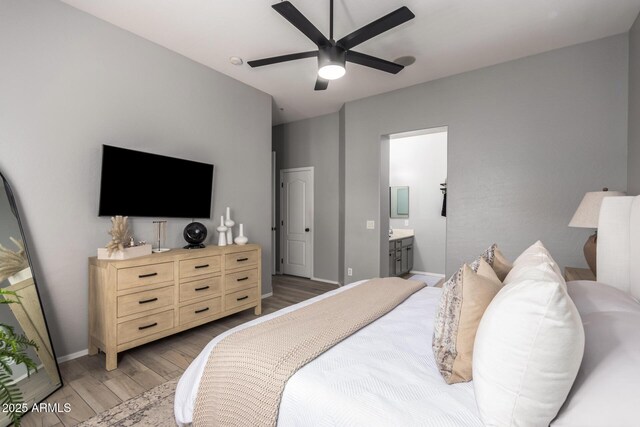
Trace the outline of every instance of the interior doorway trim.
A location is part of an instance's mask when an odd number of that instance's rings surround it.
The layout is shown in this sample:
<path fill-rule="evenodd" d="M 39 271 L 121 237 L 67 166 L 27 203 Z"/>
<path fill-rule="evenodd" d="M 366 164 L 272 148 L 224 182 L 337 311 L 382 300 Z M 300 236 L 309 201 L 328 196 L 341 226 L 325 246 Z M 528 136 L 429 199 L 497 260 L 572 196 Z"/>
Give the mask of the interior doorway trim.
<path fill-rule="evenodd" d="M 310 208 L 310 231 L 309 250 L 310 254 L 309 259 L 309 264 L 310 268 L 309 275 L 310 279 L 314 277 L 314 262 L 315 210 L 314 201 L 315 187 L 314 178 L 315 174 L 313 165 L 309 167 L 305 167 L 281 169 L 279 179 L 280 203 L 280 224 L 279 228 L 280 246 L 280 251 L 279 270 L 281 274 L 285 274 L 283 263 L 284 258 L 286 253 L 285 248 L 286 243 L 284 221 L 285 214 L 284 199 L 282 192 L 283 191 L 284 177 L 285 173 L 310 171 L 310 182 L 311 194 L 309 198 Z"/>
<path fill-rule="evenodd" d="M 276 210 L 277 208 L 276 203 L 277 187 L 277 177 L 276 173 L 277 169 L 277 162 L 276 151 L 272 151 L 272 177 L 271 200 L 272 204 L 271 221 L 271 240 L 272 238 L 271 247 L 272 254 L 271 275 L 280 274 L 279 268 L 280 266 L 276 256 L 277 232 L 277 214 Z"/>
<path fill-rule="evenodd" d="M 380 135 L 380 158 L 379 179 L 379 222 L 380 226 L 379 237 L 379 266 L 380 276 L 385 278 L 389 273 L 389 265 L 388 261 L 389 247 L 389 243 L 388 231 L 390 227 L 389 209 L 390 197 L 389 193 L 390 177 L 390 143 L 395 140 L 412 137 L 441 133 L 446 133 L 447 137 L 446 143 L 447 149 L 446 161 L 447 169 L 447 176 L 451 169 L 450 154 L 449 148 L 451 139 L 451 129 L 449 125 L 440 125 L 434 126 L 427 126 L 410 130 L 394 132 Z M 447 271 L 446 258 L 449 235 L 449 228 L 450 224 L 448 220 L 445 223 L 444 259 L 444 270 Z M 438 273 L 424 272 L 412 269 L 409 273 L 437 277 L 443 277 Z M 453 188 L 449 182 L 447 191 L 450 201 Z"/>

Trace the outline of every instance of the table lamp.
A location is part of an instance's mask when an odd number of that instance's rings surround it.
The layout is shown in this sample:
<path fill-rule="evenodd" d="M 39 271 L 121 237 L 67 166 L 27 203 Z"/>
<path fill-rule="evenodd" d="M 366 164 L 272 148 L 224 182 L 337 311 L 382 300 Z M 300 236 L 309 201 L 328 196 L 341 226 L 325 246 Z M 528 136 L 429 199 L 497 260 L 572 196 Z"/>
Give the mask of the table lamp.
<path fill-rule="evenodd" d="M 607 187 L 602 190 L 597 192 L 587 192 L 582 200 L 569 224 L 569 227 L 586 228 L 596 229 L 596 232 L 588 238 L 584 246 L 584 255 L 588 265 L 592 272 L 596 275 L 596 259 L 597 237 L 597 232 L 600 209 L 602 201 L 605 197 L 623 196 L 627 194 L 619 191 L 609 191 Z"/>

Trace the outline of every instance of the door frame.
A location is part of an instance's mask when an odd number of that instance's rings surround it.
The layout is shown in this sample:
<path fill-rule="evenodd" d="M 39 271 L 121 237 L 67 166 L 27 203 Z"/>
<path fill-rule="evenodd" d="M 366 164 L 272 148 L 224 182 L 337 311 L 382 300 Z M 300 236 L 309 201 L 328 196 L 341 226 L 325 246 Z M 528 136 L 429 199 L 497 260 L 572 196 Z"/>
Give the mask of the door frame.
<path fill-rule="evenodd" d="M 280 245 L 280 263 L 279 267 L 280 274 L 285 274 L 283 267 L 283 260 L 285 252 L 285 230 L 283 226 L 284 210 L 284 200 L 283 193 L 284 174 L 292 172 L 302 172 L 307 171 L 311 172 L 310 182 L 311 192 L 310 203 L 311 207 L 310 220 L 311 224 L 310 231 L 310 243 L 309 247 L 310 253 L 310 279 L 314 277 L 314 252 L 315 218 L 315 208 L 314 204 L 315 190 L 314 176 L 315 178 L 314 166 L 309 167 L 289 168 L 280 170 L 280 207 L 280 219 L 281 223 L 279 227 Z"/>
<path fill-rule="evenodd" d="M 272 253 L 271 274 L 274 275 L 279 274 L 279 265 L 276 258 L 277 240 L 277 208 L 276 204 L 277 196 L 277 177 L 276 173 L 277 169 L 276 165 L 277 161 L 276 151 L 272 151 L 271 190 L 271 200 L 272 204 L 271 215 L 271 249 Z"/>

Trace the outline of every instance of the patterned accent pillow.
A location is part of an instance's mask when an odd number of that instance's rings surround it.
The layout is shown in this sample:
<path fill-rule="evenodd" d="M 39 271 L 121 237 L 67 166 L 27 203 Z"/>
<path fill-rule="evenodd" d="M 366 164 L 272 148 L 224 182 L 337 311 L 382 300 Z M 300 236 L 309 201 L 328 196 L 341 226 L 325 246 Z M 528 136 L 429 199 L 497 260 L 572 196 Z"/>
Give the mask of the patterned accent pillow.
<path fill-rule="evenodd" d="M 432 343 L 436 364 L 444 379 L 449 383 L 453 367 L 454 362 L 457 356 L 456 343 L 462 303 L 462 283 L 464 264 L 460 269 L 449 278 L 442 286 L 442 294 L 439 305 L 434 324 L 434 332 Z M 484 259 L 490 266 L 493 266 L 497 244 L 494 243 L 469 266 L 473 272 L 477 273 L 480 263 L 480 259 Z"/>

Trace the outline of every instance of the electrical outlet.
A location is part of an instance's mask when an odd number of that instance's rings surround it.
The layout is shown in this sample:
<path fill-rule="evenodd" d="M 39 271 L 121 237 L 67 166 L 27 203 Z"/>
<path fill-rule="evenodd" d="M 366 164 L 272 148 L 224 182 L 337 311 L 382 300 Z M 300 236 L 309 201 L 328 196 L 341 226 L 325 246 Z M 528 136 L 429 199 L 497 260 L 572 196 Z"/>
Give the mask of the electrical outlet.
<path fill-rule="evenodd" d="M 405 226 L 409 226 L 409 220 L 405 220 L 404 223 Z"/>
<path fill-rule="evenodd" d="M 352 276 L 353 275 L 353 271 L 352 268 L 348 268 L 347 271 L 348 276 Z"/>
<path fill-rule="evenodd" d="M 366 228 L 371 230 L 375 229 L 375 221 L 371 220 L 367 220 L 366 224 Z"/>

